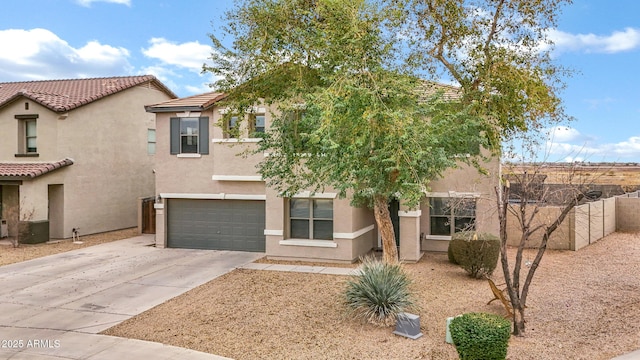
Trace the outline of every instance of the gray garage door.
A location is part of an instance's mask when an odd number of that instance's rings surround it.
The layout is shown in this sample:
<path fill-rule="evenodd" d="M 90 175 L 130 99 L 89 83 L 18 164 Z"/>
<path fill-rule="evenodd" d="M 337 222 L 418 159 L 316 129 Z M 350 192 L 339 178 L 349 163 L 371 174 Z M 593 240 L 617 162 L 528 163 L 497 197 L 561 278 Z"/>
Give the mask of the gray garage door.
<path fill-rule="evenodd" d="M 246 251 L 265 252 L 265 202 L 249 200 L 204 200 L 182 199 L 169 199 L 167 207 L 168 222 L 167 227 L 168 247 L 183 248 Z"/>

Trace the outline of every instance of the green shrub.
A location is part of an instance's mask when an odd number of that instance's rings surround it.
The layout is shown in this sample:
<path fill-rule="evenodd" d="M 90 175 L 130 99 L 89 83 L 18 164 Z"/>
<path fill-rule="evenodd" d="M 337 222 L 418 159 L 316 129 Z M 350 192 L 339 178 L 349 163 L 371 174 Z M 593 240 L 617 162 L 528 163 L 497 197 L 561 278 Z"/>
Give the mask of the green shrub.
<path fill-rule="evenodd" d="M 361 275 L 356 275 L 348 281 L 344 296 L 350 315 L 375 325 L 391 325 L 396 319 L 398 314 L 414 308 L 414 301 L 409 289 L 411 281 L 400 264 L 387 264 L 370 257 L 362 259 Z"/>
<path fill-rule="evenodd" d="M 480 313 L 467 313 L 453 319 L 450 324 L 449 328 L 452 339 L 461 360 L 504 360 L 507 354 L 508 342 L 511 330 L 511 325 L 510 321 L 496 314 Z"/>
<path fill-rule="evenodd" d="M 464 232 L 460 232 L 453 235 L 449 245 L 449 250 L 455 263 L 460 265 L 469 275 L 476 278 L 480 278 L 491 275 L 496 268 L 500 252 L 500 240 L 496 236 L 486 233 Z"/>
<path fill-rule="evenodd" d="M 447 250 L 448 258 L 449 262 L 456 265 L 459 265 L 457 261 L 455 260 L 453 252 L 453 248 L 452 248 L 451 244 L 453 240 L 449 242 L 448 251 Z"/>

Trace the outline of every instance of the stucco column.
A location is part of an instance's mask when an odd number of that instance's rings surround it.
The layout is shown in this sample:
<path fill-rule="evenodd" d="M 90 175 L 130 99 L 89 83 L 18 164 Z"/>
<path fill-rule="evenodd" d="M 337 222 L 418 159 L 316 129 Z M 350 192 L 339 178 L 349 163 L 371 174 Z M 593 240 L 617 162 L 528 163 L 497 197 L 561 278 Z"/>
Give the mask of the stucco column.
<path fill-rule="evenodd" d="M 155 242 L 156 248 L 166 248 L 166 234 L 165 230 L 166 228 L 165 223 L 164 204 L 160 203 L 155 203 L 154 208 L 156 212 L 156 225 Z"/>
<path fill-rule="evenodd" d="M 285 207 L 283 198 L 279 196 L 275 190 L 267 187 L 265 190 L 266 197 L 265 206 L 265 229 L 264 233 L 266 242 L 265 247 L 265 252 L 267 256 L 272 255 L 279 254 L 280 248 L 279 242 L 284 239 L 285 225 Z"/>
<path fill-rule="evenodd" d="M 409 211 L 405 210 L 401 210 L 398 212 L 400 223 L 400 233 L 399 237 L 400 241 L 399 257 L 402 262 L 416 262 L 421 258 L 422 254 L 420 248 L 420 226 L 421 210 Z"/>

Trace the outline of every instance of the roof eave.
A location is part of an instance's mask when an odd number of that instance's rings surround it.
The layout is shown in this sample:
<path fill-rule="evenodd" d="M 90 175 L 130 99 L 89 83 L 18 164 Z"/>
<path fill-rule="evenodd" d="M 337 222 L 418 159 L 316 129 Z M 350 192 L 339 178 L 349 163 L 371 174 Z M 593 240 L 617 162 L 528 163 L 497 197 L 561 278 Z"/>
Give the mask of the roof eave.
<path fill-rule="evenodd" d="M 30 100 L 54 112 L 58 113 L 62 113 L 68 111 L 57 107 L 52 107 L 46 104 L 34 97 L 27 93 L 20 91 L 8 98 L 3 102 L 0 103 L 0 109 L 5 107 L 16 101 L 20 98 L 25 98 Z"/>
<path fill-rule="evenodd" d="M 183 112 L 192 111 L 197 112 L 201 112 L 208 109 L 201 106 L 185 106 L 167 107 L 145 106 L 146 112 L 153 113 L 162 113 Z"/>
<path fill-rule="evenodd" d="M 160 81 L 154 76 L 153 75 L 153 79 L 150 81 L 153 82 L 160 88 L 174 99 L 177 99 L 178 97 L 176 94 L 167 87 Z"/>
<path fill-rule="evenodd" d="M 34 178 L 30 176 L 6 176 L 0 175 L 0 182 L 5 181 L 20 181 L 31 180 Z"/>

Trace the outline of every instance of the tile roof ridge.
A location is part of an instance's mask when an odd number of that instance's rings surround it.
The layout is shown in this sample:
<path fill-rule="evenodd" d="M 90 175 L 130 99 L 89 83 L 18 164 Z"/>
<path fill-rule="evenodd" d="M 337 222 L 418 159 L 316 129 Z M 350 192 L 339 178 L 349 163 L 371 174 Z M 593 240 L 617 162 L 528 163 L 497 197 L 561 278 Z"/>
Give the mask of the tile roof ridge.
<path fill-rule="evenodd" d="M 0 176 L 11 176 L 33 178 L 40 176 L 57 169 L 71 165 L 75 162 L 70 158 L 65 158 L 61 160 L 51 162 L 16 162 L 0 163 Z"/>
<path fill-rule="evenodd" d="M 143 78 L 146 80 L 157 80 L 156 76 L 149 74 L 143 75 L 126 75 L 112 76 L 98 77 L 76 78 L 50 79 L 36 80 L 15 81 L 5 82 L 0 82 L 0 84 L 9 84 L 32 83 L 43 83 L 58 82 L 81 81 L 92 81 L 104 79 L 124 79 Z"/>

